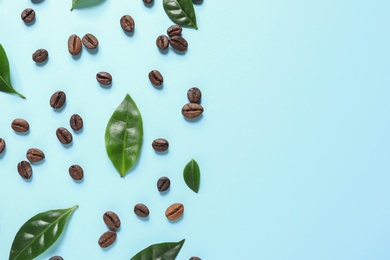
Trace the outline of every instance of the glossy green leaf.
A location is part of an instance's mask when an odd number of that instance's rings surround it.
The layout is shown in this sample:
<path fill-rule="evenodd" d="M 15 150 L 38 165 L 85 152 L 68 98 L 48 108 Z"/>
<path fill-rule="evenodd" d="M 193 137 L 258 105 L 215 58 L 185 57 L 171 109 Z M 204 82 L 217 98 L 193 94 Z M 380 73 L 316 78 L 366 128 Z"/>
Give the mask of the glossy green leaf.
<path fill-rule="evenodd" d="M 194 29 L 198 29 L 196 22 L 196 16 L 193 3 L 192 4 L 192 0 L 163 0 L 163 6 L 166 13 L 171 20 L 177 24 L 182 26 L 196 28 Z"/>
<path fill-rule="evenodd" d="M 61 234 L 69 217 L 78 206 L 71 207 L 73 208 L 53 210 L 40 213 L 29 219 L 18 231 L 13 241 L 10 253 L 9 260 L 22 260 L 33 259 L 41 254 L 51 246 L 58 238 Z"/>
<path fill-rule="evenodd" d="M 198 164 L 193 158 L 185 167 L 183 173 L 183 175 L 185 182 L 190 189 L 197 193 L 198 193 L 200 184 L 200 169 Z"/>
<path fill-rule="evenodd" d="M 0 91 L 8 93 L 11 93 L 16 94 L 25 99 L 25 97 L 14 89 L 11 84 L 10 77 L 10 71 L 9 62 L 5 51 L 2 45 L 0 43 Z"/>
<path fill-rule="evenodd" d="M 123 177 L 136 162 L 138 160 L 141 148 L 143 135 L 143 126 L 141 114 L 132 98 L 127 94 L 125 98 L 114 112 L 109 121 L 106 128 L 105 138 L 105 142 L 107 154 L 114 166 L 120 174 Z"/>
<path fill-rule="evenodd" d="M 106 0 L 72 0 L 72 4 L 71 11 L 76 8 L 85 8 L 100 4 L 101 3 L 102 3 Z"/>
<path fill-rule="evenodd" d="M 180 251 L 185 241 L 185 239 L 182 240 L 178 242 L 168 242 L 156 244 L 154 244 L 144 249 L 131 258 L 130 260 L 174 260 Z"/>

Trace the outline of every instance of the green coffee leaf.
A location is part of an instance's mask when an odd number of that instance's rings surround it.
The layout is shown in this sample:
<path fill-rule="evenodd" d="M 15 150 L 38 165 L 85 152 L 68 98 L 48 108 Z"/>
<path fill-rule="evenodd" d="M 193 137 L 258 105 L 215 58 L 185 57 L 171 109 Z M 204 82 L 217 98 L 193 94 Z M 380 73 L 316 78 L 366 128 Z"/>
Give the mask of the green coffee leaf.
<path fill-rule="evenodd" d="M 105 135 L 105 143 L 107 154 L 115 167 L 122 177 L 124 177 L 130 168 L 135 164 L 139 157 L 142 143 L 143 133 L 143 124 L 141 115 L 135 103 L 128 93 L 125 98 L 112 115 L 107 125 Z"/>
<path fill-rule="evenodd" d="M 18 92 L 12 87 L 10 79 L 10 71 L 9 62 L 5 51 L 2 45 L 0 43 L 0 91 L 8 93 L 18 94 L 21 98 L 25 99 L 25 96 L 24 96 Z"/>
<path fill-rule="evenodd" d="M 185 241 L 185 239 L 182 240 L 178 242 L 168 242 L 156 244 L 154 244 L 144 249 L 131 258 L 130 260 L 174 260 L 180 251 Z"/>
<path fill-rule="evenodd" d="M 196 22 L 196 16 L 192 0 L 163 0 L 163 6 L 166 13 L 171 20 L 177 24 L 182 26 L 196 28 L 194 29 L 198 29 Z"/>
<path fill-rule="evenodd" d="M 72 0 L 72 6 L 70 11 L 71 11 L 76 8 L 84 8 L 89 7 L 100 4 L 101 3 L 105 1 L 106 0 Z"/>
<path fill-rule="evenodd" d="M 183 175 L 185 182 L 190 189 L 197 193 L 198 193 L 200 184 L 200 169 L 198 164 L 193 158 L 185 167 L 183 173 Z"/>
<path fill-rule="evenodd" d="M 19 230 L 15 236 L 10 252 L 9 260 L 20 260 L 33 259 L 41 254 L 51 246 L 58 238 L 61 234 L 69 217 L 78 206 L 77 205 L 71 208 L 65 209 L 52 210 L 40 213 L 29 219 Z"/>

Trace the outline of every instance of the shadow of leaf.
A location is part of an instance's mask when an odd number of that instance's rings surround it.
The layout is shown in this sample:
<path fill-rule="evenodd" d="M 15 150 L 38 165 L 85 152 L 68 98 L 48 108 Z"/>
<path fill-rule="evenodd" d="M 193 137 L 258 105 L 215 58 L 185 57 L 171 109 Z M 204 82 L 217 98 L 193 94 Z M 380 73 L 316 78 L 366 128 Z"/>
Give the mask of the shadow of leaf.
<path fill-rule="evenodd" d="M 72 5 L 71 12 L 74 9 L 81 9 L 90 7 L 94 6 L 99 5 L 105 2 L 106 0 L 73 0 Z"/>

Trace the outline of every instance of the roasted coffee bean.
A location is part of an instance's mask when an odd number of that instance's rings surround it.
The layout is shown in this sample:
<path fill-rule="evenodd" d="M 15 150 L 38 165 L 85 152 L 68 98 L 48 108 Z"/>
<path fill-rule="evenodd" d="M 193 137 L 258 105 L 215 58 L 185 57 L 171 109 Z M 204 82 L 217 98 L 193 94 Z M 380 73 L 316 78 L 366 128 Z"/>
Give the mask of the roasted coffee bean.
<path fill-rule="evenodd" d="M 108 211 L 104 213 L 103 218 L 104 221 L 107 226 L 111 229 L 118 229 L 120 227 L 121 223 L 120 219 L 117 214 L 111 211 Z"/>
<path fill-rule="evenodd" d="M 117 233 L 114 231 L 110 230 L 102 234 L 98 241 L 99 246 L 102 248 L 106 248 L 113 244 L 115 241 L 117 237 Z"/>
<path fill-rule="evenodd" d="M 178 36 L 180 36 L 182 32 L 182 27 L 178 25 L 174 25 L 170 26 L 167 30 L 167 33 L 169 37 Z"/>
<path fill-rule="evenodd" d="M 165 50 L 167 49 L 169 45 L 169 41 L 168 37 L 164 35 L 160 35 L 156 40 L 156 44 L 159 49 L 161 50 Z"/>
<path fill-rule="evenodd" d="M 192 257 L 188 260 L 201 260 L 201 258 L 197 257 Z"/>
<path fill-rule="evenodd" d="M 170 44 L 175 50 L 180 51 L 186 51 L 188 47 L 188 43 L 187 42 L 183 37 L 179 36 L 172 36 L 170 40 Z"/>
<path fill-rule="evenodd" d="M 169 142 L 166 139 L 162 138 L 158 138 L 153 141 L 152 146 L 154 150 L 159 152 L 163 152 L 167 150 L 169 146 Z"/>
<path fill-rule="evenodd" d="M 152 70 L 149 74 L 149 76 L 148 74 L 149 79 L 153 85 L 158 86 L 162 85 L 163 83 L 163 77 L 159 71 L 157 70 Z"/>
<path fill-rule="evenodd" d="M 80 115 L 76 114 L 73 114 L 70 119 L 70 124 L 71 128 L 75 131 L 80 131 L 83 126 L 83 120 Z"/>
<path fill-rule="evenodd" d="M 204 110 L 202 106 L 196 103 L 191 103 L 184 105 L 182 109 L 182 113 L 184 117 L 192 119 L 193 118 L 195 118 L 202 114 Z"/>
<path fill-rule="evenodd" d="M 111 74 L 110 74 L 106 72 L 100 72 L 96 74 L 96 78 L 99 83 L 103 85 L 110 85 L 112 82 L 112 78 Z"/>
<path fill-rule="evenodd" d="M 25 161 L 22 161 L 18 163 L 17 168 L 19 174 L 22 178 L 26 179 L 30 179 L 32 175 L 32 168 L 29 162 Z"/>
<path fill-rule="evenodd" d="M 98 45 L 99 43 L 97 38 L 93 35 L 89 33 L 88 33 L 82 38 L 82 42 L 86 48 L 91 49 L 95 49 Z"/>
<path fill-rule="evenodd" d="M 81 167 L 78 165 L 73 165 L 69 167 L 69 173 L 70 175 L 73 179 L 78 181 L 79 180 L 83 179 L 84 173 L 82 167 Z"/>
<path fill-rule="evenodd" d="M 134 20 L 133 19 L 130 15 L 125 15 L 121 17 L 120 22 L 122 29 L 127 32 L 132 32 L 134 30 L 135 24 Z"/>
<path fill-rule="evenodd" d="M 139 216 L 137 217 L 145 218 L 149 216 L 149 211 L 148 207 L 145 204 L 139 203 L 138 204 L 134 206 L 134 211 L 135 215 Z"/>
<path fill-rule="evenodd" d="M 184 212 L 184 206 L 180 203 L 174 203 L 166 209 L 165 216 L 170 220 L 176 220 L 182 216 Z"/>
<path fill-rule="evenodd" d="M 199 103 L 201 99 L 202 95 L 201 91 L 199 91 L 201 90 L 195 87 L 194 87 L 190 89 L 189 89 L 187 93 L 188 100 L 192 103 Z"/>
<path fill-rule="evenodd" d="M 61 127 L 56 130 L 56 134 L 59 141 L 63 144 L 67 144 L 71 143 L 73 139 L 72 135 L 66 128 L 62 127 Z"/>
<path fill-rule="evenodd" d="M 169 178 L 164 176 L 164 177 L 159 178 L 158 183 L 157 181 L 157 185 L 158 191 L 163 192 L 167 190 L 170 186 L 170 180 Z"/>
<path fill-rule="evenodd" d="M 40 63 L 46 61 L 48 57 L 48 51 L 44 49 L 39 49 L 35 51 L 32 55 L 33 62 L 34 61 Z"/>
<path fill-rule="evenodd" d="M 154 1 L 152 0 L 144 0 L 142 1 L 146 4 L 150 4 Z"/>
<path fill-rule="evenodd" d="M 31 148 L 27 150 L 26 157 L 29 161 L 33 163 L 42 161 L 45 157 L 45 154 L 39 149 L 35 148 Z"/>
<path fill-rule="evenodd" d="M 74 56 L 79 54 L 82 48 L 82 43 L 80 37 L 74 34 L 73 34 L 69 37 L 68 42 L 68 50 L 70 54 Z"/>
<path fill-rule="evenodd" d="M 66 94 L 62 91 L 57 91 L 51 96 L 50 101 L 50 106 L 56 109 L 58 109 L 62 107 L 65 104 L 66 100 Z"/>
<path fill-rule="evenodd" d="M 6 143 L 4 139 L 0 138 L 0 154 L 4 151 L 6 147 Z"/>
<path fill-rule="evenodd" d="M 25 23 L 29 23 L 32 22 L 35 18 L 35 11 L 33 9 L 29 8 L 25 9 L 21 14 L 21 18 Z"/>
<path fill-rule="evenodd" d="M 13 120 L 11 126 L 14 131 L 19 132 L 27 132 L 29 129 L 29 124 L 26 120 L 19 118 Z"/>
<path fill-rule="evenodd" d="M 54 256 L 49 259 L 50 260 L 62 260 L 64 259 L 60 256 Z"/>

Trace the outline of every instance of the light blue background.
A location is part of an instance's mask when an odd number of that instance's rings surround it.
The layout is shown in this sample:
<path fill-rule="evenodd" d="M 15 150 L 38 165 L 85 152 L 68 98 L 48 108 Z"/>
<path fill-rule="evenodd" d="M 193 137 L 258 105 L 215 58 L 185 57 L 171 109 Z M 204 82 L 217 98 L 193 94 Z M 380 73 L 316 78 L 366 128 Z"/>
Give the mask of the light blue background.
<path fill-rule="evenodd" d="M 195 6 L 199 30 L 185 29 L 183 35 L 189 42 L 188 53 L 180 55 L 171 50 L 162 55 L 155 46 L 155 39 L 172 24 L 163 11 L 161 1 L 156 1 L 152 7 L 146 7 L 141 0 L 107 1 L 95 8 L 70 10 L 71 1 L 43 1 L 37 4 L 29 1 L 0 0 L 0 42 L 4 47 L 10 60 L 12 84 L 28 98 L 23 100 L 16 96 L 0 93 L 0 136 L 7 141 L 7 150 L 0 158 L 0 259 L 7 259 L 14 236 L 25 220 L 42 211 L 79 205 L 59 240 L 37 259 L 46 259 L 58 254 L 67 259 L 128 259 L 140 250 L 153 243 L 187 239 L 178 258 L 185 260 L 196 254 L 204 260 L 231 259 L 303 260 L 390 259 L 390 193 L 389 134 L 390 2 L 385 0 L 267 1 L 209 1 Z M 124 178 L 120 178 L 105 153 L 104 134 L 107 121 L 126 93 L 130 93 L 141 111 L 144 122 L 144 142 L 139 164 Z M 102 221 L 102 214 L 108 210 L 116 211 L 123 222 L 116 243 L 105 251 L 96 244 L 99 236 L 108 229 Z M 193 86 L 199 87 L 203 94 L 204 115 L 197 122 L 187 122 L 181 115 L 181 107 L 187 102 L 186 91 Z M 16 171 L 16 164 L 25 158 L 25 151 L 32 146 L 40 148 L 47 154 L 44 163 L 35 166 L 32 181 L 23 181 Z M 67 38 L 74 33 L 80 36 L 92 32 L 100 41 L 98 53 L 92 53 L 83 48 L 81 56 L 75 60 L 67 51 Z M 82 132 L 74 135 L 73 145 L 66 149 L 56 140 L 55 131 L 59 126 L 69 127 L 69 118 L 75 112 L 83 117 L 85 125 Z M 192 157 L 200 164 L 202 177 L 199 195 L 186 188 L 181 170 Z M 168 222 L 164 215 L 166 207 L 175 202 L 182 202 L 186 208 L 183 218 L 175 223 Z M 49 105 L 49 98 L 56 90 L 64 90 L 68 96 L 66 108 L 56 113 Z M 12 120 L 20 116 L 29 121 L 32 130 L 26 135 L 16 134 L 10 127 Z M 169 154 L 157 155 L 149 145 L 157 137 L 164 137 L 170 141 Z M 119 25 L 119 18 L 125 14 L 132 15 L 136 23 L 135 34 L 125 35 Z M 82 165 L 86 175 L 83 183 L 75 183 L 68 175 L 68 166 L 75 163 Z M 152 68 L 160 70 L 165 80 L 163 88 L 159 90 L 150 85 L 147 75 Z M 47 48 L 50 57 L 47 64 L 38 67 L 31 59 L 32 53 L 39 48 Z M 134 216 L 133 206 L 140 201 L 148 205 L 151 211 L 150 219 L 143 221 Z M 95 80 L 96 72 L 109 71 L 114 77 L 112 88 L 104 89 Z M 20 13 L 27 7 L 33 7 L 37 14 L 36 22 L 28 27 L 20 20 Z M 158 194 L 156 180 L 164 174 L 172 180 L 171 190 L 165 195 Z"/>

